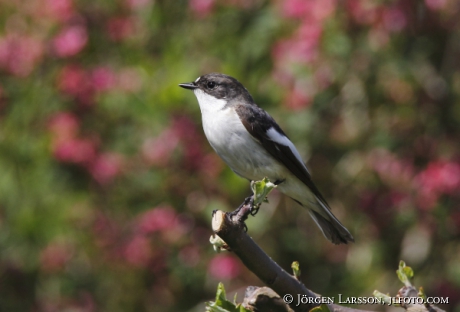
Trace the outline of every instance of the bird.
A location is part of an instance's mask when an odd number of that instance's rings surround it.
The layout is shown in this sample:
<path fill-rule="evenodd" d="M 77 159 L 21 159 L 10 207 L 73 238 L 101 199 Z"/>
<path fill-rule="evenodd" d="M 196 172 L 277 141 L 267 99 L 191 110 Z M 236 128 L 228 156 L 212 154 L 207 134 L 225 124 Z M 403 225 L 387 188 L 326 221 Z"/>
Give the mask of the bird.
<path fill-rule="evenodd" d="M 350 233 L 333 214 L 327 202 L 313 182 L 310 173 L 295 146 L 272 117 L 255 103 L 250 93 L 236 78 L 220 73 L 211 73 L 200 76 L 194 82 L 178 84 L 181 87 L 193 91 L 198 101 L 202 117 L 202 123 L 205 135 L 212 148 L 236 174 L 251 181 L 258 181 L 266 177 L 277 185 L 277 189 L 307 209 L 310 215 L 327 239 L 335 244 L 346 244 L 355 240 Z"/>

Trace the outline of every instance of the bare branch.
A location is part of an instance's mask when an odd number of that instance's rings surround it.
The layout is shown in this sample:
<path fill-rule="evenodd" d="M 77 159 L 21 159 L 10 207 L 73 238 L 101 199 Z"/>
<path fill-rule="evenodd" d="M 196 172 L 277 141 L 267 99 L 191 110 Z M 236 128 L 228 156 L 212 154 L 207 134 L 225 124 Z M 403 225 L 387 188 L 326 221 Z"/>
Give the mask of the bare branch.
<path fill-rule="evenodd" d="M 244 230 L 245 226 L 242 222 L 234 221 L 225 212 L 219 211 L 215 211 L 212 221 L 212 227 L 214 232 L 225 241 L 231 251 L 235 253 L 240 258 L 244 265 L 269 287 L 283 298 L 286 294 L 294 296 L 292 303 L 290 304 L 290 308 L 297 312 L 306 312 L 321 304 L 321 297 L 305 287 L 302 283 L 284 270 L 265 253 L 247 234 Z M 330 311 L 340 312 L 348 312 L 363 311 L 337 305 L 333 304 L 328 304 Z M 303 303 L 298 305 L 298 300 L 299 296 L 308 298 Z"/>

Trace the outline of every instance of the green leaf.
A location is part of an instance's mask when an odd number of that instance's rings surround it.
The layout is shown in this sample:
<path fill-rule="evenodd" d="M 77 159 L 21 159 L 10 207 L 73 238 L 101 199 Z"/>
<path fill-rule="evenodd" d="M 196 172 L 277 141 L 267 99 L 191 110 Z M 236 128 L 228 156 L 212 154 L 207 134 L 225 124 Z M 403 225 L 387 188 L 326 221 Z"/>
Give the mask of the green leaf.
<path fill-rule="evenodd" d="M 240 304 L 233 303 L 227 300 L 226 298 L 226 294 L 224 286 L 222 283 L 219 283 L 217 289 L 215 302 L 206 302 L 206 311 L 213 312 L 250 312 L 250 311 L 246 309 Z M 236 303 L 236 296 L 235 294 L 234 300 Z"/>
<path fill-rule="evenodd" d="M 406 266 L 405 262 L 401 260 L 399 264 L 399 267 L 397 271 L 396 272 L 399 279 L 405 286 L 412 286 L 411 281 L 414 275 L 413 271 L 411 267 Z"/>
<path fill-rule="evenodd" d="M 263 202 L 266 201 L 266 198 L 271 191 L 277 186 L 268 179 L 266 177 L 260 181 L 254 181 L 251 183 L 251 187 L 254 194 L 254 205 L 255 207 L 259 205 Z"/>
<path fill-rule="evenodd" d="M 291 267 L 293 270 L 294 277 L 297 279 L 299 279 L 301 274 L 300 266 L 298 261 L 294 261 L 291 265 Z"/>

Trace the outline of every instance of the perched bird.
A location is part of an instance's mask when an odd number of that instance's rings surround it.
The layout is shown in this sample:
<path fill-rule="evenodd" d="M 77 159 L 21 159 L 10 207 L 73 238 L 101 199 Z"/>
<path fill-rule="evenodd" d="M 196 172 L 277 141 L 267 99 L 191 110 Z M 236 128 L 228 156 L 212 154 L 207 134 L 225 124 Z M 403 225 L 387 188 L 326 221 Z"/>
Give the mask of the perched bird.
<path fill-rule="evenodd" d="M 266 177 L 279 186 L 276 188 L 306 208 L 327 239 L 336 244 L 345 243 L 355 240 L 350 233 L 331 212 L 328 204 L 313 182 L 308 170 L 296 148 L 272 117 L 265 111 L 255 104 L 253 98 L 244 86 L 234 78 L 220 73 L 211 73 L 197 78 L 194 82 L 178 84 L 183 88 L 193 90 L 198 101 L 202 115 L 202 121 L 205 134 L 210 144 L 217 153 L 232 170 L 241 177 L 254 181 L 260 180 Z"/>

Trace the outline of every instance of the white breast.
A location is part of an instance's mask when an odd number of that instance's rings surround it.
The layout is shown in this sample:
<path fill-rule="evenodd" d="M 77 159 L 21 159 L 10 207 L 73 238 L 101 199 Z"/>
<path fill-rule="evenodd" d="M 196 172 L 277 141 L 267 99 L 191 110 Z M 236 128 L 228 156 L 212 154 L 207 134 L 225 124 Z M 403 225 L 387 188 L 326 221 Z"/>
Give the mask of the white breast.
<path fill-rule="evenodd" d="M 241 122 L 235 110 L 230 107 L 225 107 L 226 101 L 222 99 L 217 99 L 205 93 L 200 90 L 196 89 L 195 94 L 198 100 L 202 114 L 203 126 L 205 134 L 210 144 L 223 160 L 239 175 L 251 180 L 260 180 L 265 176 L 274 181 L 280 179 L 284 179 L 286 169 L 277 162 L 249 133 Z"/>

